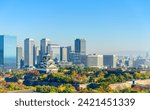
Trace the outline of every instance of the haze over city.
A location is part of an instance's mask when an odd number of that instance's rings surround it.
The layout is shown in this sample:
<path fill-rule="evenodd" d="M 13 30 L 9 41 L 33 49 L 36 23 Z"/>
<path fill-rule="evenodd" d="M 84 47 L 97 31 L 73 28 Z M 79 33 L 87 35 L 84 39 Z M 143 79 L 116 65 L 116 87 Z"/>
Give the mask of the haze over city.
<path fill-rule="evenodd" d="M 71 45 L 73 46 L 75 38 L 85 38 L 87 42 L 87 53 L 111 53 L 130 54 L 134 54 L 138 55 L 150 51 L 150 31 L 149 33 L 150 25 L 150 20 L 149 22 L 150 17 L 149 13 L 150 9 L 149 5 L 150 1 L 146 0 L 85 0 L 40 0 L 12 0 L 14 1 L 6 0 L 1 0 L 0 3 L 1 4 L 0 11 L 1 15 L 0 20 L 0 34 L 13 35 L 17 36 L 18 42 L 22 44 L 24 39 L 28 37 L 33 38 L 39 42 L 39 40 L 46 37 L 51 39 L 53 43 L 57 43 L 63 46 L 66 45 Z"/>

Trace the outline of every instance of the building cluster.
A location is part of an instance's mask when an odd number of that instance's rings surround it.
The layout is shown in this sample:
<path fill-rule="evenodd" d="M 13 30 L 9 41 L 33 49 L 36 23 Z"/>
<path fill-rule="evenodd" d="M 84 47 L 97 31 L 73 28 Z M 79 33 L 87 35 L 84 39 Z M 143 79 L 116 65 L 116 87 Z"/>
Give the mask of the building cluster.
<path fill-rule="evenodd" d="M 150 60 L 147 58 L 144 59 L 139 57 L 140 58 L 133 59 L 135 58 L 123 57 L 119 57 L 115 55 L 110 55 L 92 54 L 88 54 L 87 56 L 86 49 L 86 40 L 84 39 L 76 39 L 74 42 L 74 49 L 73 51 L 71 46 L 62 47 L 58 44 L 55 44 L 51 42 L 49 38 L 44 38 L 40 40 L 40 46 L 37 46 L 34 39 L 30 38 L 25 39 L 24 42 L 24 48 L 21 46 L 17 46 L 17 41 L 15 36 L 12 36 L 0 35 L 0 68 L 3 69 L 11 68 L 23 69 L 21 68 L 30 69 L 36 69 L 42 72 L 55 72 L 58 70 L 57 65 L 62 66 L 66 66 L 77 65 L 85 67 L 107 68 L 114 68 L 121 67 L 119 68 L 132 67 L 150 66 Z"/>
<path fill-rule="evenodd" d="M 61 47 L 60 45 L 51 43 L 49 38 L 43 38 L 40 42 L 40 48 L 38 48 L 35 44 L 33 39 L 28 38 L 24 40 L 24 59 L 22 55 L 21 57 L 22 52 L 16 54 L 20 54 L 20 57 L 17 57 L 17 68 L 36 68 L 37 70 L 41 70 L 45 69 L 45 71 L 54 69 L 56 72 L 56 65 L 65 66 L 77 65 L 85 67 L 107 68 L 116 68 L 117 61 L 117 57 L 114 55 L 97 55 L 95 54 L 91 55 L 87 55 L 86 52 L 86 40 L 84 39 L 76 39 L 74 42 L 74 52 L 71 47 L 72 46 Z M 21 47 L 17 47 L 17 50 L 22 50 Z M 54 62 L 49 64 L 48 62 L 51 62 L 49 60 L 53 61 Z M 48 60 L 43 60 L 43 58 L 46 59 L 50 59 Z M 49 69 L 47 68 L 52 67 L 54 68 Z M 24 61 L 24 62 L 22 65 L 21 62 Z"/>
<path fill-rule="evenodd" d="M 34 39 L 30 38 L 25 39 L 24 42 L 24 48 L 21 46 L 16 46 L 17 44 L 16 37 L 11 36 L 1 35 L 0 38 L 0 62 L 1 68 L 5 69 L 6 68 L 15 68 L 19 69 L 23 68 L 28 69 L 36 69 L 43 72 L 48 72 L 50 71 L 55 72 L 58 70 L 57 65 L 64 66 L 79 65 L 84 67 L 88 67 L 105 68 L 105 67 L 110 68 L 115 68 L 117 60 L 115 55 L 103 55 L 91 54 L 87 55 L 86 52 L 86 40 L 84 39 L 76 39 L 74 42 L 74 49 L 73 51 L 71 46 L 62 47 L 58 44 L 51 43 L 50 39 L 46 38 L 41 39 L 40 44 L 40 46 L 37 46 Z"/>
<path fill-rule="evenodd" d="M 146 56 L 144 57 L 139 56 L 137 57 L 126 57 L 124 56 L 118 57 L 117 67 L 124 68 L 130 68 L 131 67 L 143 69 L 149 69 L 150 67 L 150 58 L 148 54 L 146 52 Z"/>
<path fill-rule="evenodd" d="M 117 56 L 113 55 L 102 55 L 94 54 L 90 54 L 86 56 L 86 66 L 89 67 L 103 68 L 107 68 L 105 69 L 110 68 L 116 68 L 117 60 Z"/>

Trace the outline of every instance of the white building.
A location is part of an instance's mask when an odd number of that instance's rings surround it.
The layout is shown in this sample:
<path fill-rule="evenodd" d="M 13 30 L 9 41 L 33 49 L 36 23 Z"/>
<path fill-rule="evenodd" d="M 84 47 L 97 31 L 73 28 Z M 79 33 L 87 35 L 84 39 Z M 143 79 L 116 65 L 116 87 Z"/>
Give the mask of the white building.
<path fill-rule="evenodd" d="M 39 71 L 41 72 L 39 73 L 46 73 L 51 72 L 49 73 L 54 73 L 58 72 L 58 69 L 56 65 L 55 64 L 55 63 L 51 57 L 50 54 L 46 54 L 48 55 L 44 55 L 38 68 L 36 69 Z"/>
<path fill-rule="evenodd" d="M 88 54 L 90 55 L 87 55 L 86 62 L 86 66 L 89 67 L 102 68 L 103 68 L 103 55 L 92 54 Z"/>
<path fill-rule="evenodd" d="M 34 48 L 35 44 L 34 39 L 28 38 L 24 40 L 24 65 L 27 67 L 34 66 Z"/>

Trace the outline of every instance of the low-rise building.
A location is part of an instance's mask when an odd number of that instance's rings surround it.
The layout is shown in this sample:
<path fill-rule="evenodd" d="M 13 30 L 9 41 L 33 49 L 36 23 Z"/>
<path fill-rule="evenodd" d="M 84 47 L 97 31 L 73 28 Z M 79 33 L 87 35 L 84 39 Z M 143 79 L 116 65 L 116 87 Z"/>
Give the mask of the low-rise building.
<path fill-rule="evenodd" d="M 116 68 L 117 62 L 117 57 L 114 55 L 103 55 L 103 63 L 105 67 L 110 68 Z"/>
<path fill-rule="evenodd" d="M 89 67 L 103 68 L 103 55 L 91 54 L 89 55 L 87 55 L 86 60 L 86 66 Z"/>

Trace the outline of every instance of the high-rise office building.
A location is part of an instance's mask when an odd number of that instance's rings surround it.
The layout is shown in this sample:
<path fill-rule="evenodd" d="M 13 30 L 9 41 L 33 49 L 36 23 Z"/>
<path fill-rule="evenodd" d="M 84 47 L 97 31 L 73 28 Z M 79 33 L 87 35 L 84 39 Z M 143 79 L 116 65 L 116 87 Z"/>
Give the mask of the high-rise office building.
<path fill-rule="evenodd" d="M 55 62 L 56 63 L 60 61 L 60 45 L 56 44 L 48 44 L 47 48 L 48 52 L 48 54 L 50 54 L 53 60 L 54 58 Z"/>
<path fill-rule="evenodd" d="M 46 38 L 43 38 L 40 42 L 40 53 L 41 57 L 46 54 L 48 53 L 47 47 L 50 43 L 50 39 Z"/>
<path fill-rule="evenodd" d="M 117 57 L 114 55 L 103 55 L 103 63 L 105 67 L 110 68 L 116 68 L 117 62 Z"/>
<path fill-rule="evenodd" d="M 3 69 L 7 69 L 16 68 L 16 37 L 14 36 L 0 35 L 0 68 Z"/>
<path fill-rule="evenodd" d="M 23 50 L 21 46 L 17 46 L 16 49 L 16 59 L 17 67 L 18 69 L 23 67 Z"/>
<path fill-rule="evenodd" d="M 35 44 L 34 39 L 28 38 L 24 40 L 24 63 L 25 67 L 35 66 L 34 65 L 34 49 L 35 51 L 34 47 L 35 49 Z"/>
<path fill-rule="evenodd" d="M 103 55 L 91 54 L 93 55 L 89 54 L 91 55 L 87 55 L 86 62 L 86 66 L 89 67 L 102 68 L 103 68 Z"/>
<path fill-rule="evenodd" d="M 75 53 L 79 53 L 83 55 L 87 54 L 86 53 L 86 40 L 84 39 L 76 39 L 75 42 Z"/>
<path fill-rule="evenodd" d="M 67 46 L 66 49 L 67 47 L 67 61 L 70 62 L 71 62 L 71 55 L 72 49 L 71 51 L 71 46 Z"/>
<path fill-rule="evenodd" d="M 81 54 L 79 53 L 72 52 L 70 53 L 71 57 L 71 62 L 76 65 L 78 65 L 82 64 L 81 59 Z"/>
<path fill-rule="evenodd" d="M 86 40 L 84 39 L 76 39 L 75 42 L 75 52 L 72 52 L 71 55 L 71 60 L 73 63 L 74 64 L 81 64 L 85 65 L 86 61 Z"/>
<path fill-rule="evenodd" d="M 68 47 L 61 47 L 60 50 L 60 61 L 69 62 L 71 62 L 71 46 L 66 46 Z"/>
<path fill-rule="evenodd" d="M 69 61 L 67 59 L 68 56 L 67 55 L 67 47 L 60 47 L 60 61 L 65 62 Z"/>

